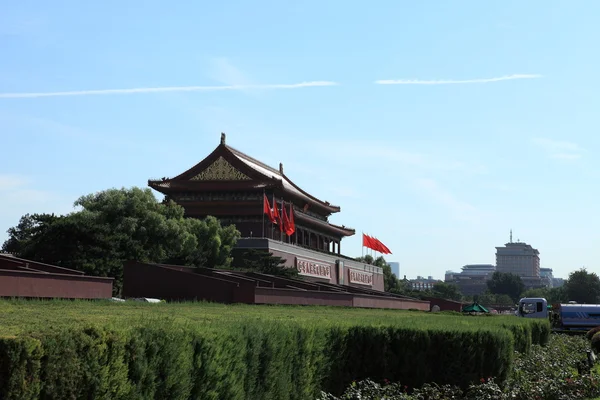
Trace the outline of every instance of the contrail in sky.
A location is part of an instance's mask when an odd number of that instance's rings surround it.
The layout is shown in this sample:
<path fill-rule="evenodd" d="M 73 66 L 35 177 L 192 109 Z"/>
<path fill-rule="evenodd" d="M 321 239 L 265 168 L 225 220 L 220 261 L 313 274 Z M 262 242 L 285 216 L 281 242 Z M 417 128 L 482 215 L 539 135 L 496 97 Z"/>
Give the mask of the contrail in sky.
<path fill-rule="evenodd" d="M 24 93 L 0 93 L 0 98 L 31 98 L 54 97 L 77 96 L 106 95 L 132 94 L 151 93 L 178 92 L 205 92 L 218 91 L 257 90 L 273 90 L 296 89 L 314 87 L 336 86 L 338 83 L 330 81 L 312 81 L 292 84 L 239 85 L 217 86 L 187 86 L 165 87 L 136 88 L 122 89 L 83 90 L 79 91 L 44 92 Z"/>
<path fill-rule="evenodd" d="M 378 80 L 374 82 L 375 84 L 386 85 L 434 85 L 457 84 L 465 84 L 488 83 L 511 80 L 524 79 L 531 79 L 542 78 L 542 75 L 536 74 L 514 74 L 506 76 L 489 78 L 482 78 L 462 80 L 411 80 L 407 79 L 391 80 Z"/>

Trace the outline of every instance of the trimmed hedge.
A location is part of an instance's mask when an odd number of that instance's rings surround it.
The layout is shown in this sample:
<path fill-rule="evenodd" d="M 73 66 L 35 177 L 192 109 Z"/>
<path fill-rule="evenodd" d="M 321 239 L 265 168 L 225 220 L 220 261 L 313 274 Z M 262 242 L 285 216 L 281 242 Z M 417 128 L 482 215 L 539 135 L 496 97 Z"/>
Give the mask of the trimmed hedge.
<path fill-rule="evenodd" d="M 428 382 L 435 382 L 439 384 L 451 383 L 463 387 L 478 381 L 483 377 L 493 376 L 502 382 L 506 379 L 512 363 L 513 351 L 513 337 L 507 330 L 494 331 L 488 330 L 466 331 L 445 330 L 425 330 L 391 327 L 353 327 L 346 329 L 339 329 L 332 337 L 333 344 L 328 357 L 332 362 L 328 378 L 324 383 L 324 390 L 331 393 L 339 394 L 353 381 L 368 378 L 378 381 L 399 381 L 410 387 L 419 387 Z"/>
<path fill-rule="evenodd" d="M 41 341 L 31 338 L 0 338 L 0 398 L 6 400 L 18 399 L 22 400 L 39 398 L 41 386 L 40 377 L 42 353 Z"/>
<path fill-rule="evenodd" d="M 340 394 L 352 381 L 365 378 L 397 380 L 416 388 L 426 382 L 450 383 L 465 387 L 483 377 L 494 376 L 503 382 L 512 363 L 514 338 L 508 330 L 474 329 L 443 330 L 369 325 L 348 327 L 324 324 L 305 324 L 260 320 L 244 323 L 218 323 L 202 326 L 154 320 L 132 328 L 119 330 L 102 327 L 72 328 L 0 340 L 0 399 L 64 399 L 83 398 L 106 399 L 282 399 L 315 399 L 322 390 Z"/>
<path fill-rule="evenodd" d="M 549 321 L 502 316 L 469 317 L 436 313 L 346 308 L 226 305 L 198 303 L 148 305 L 134 302 L 0 301 L 0 399 L 71 399 L 75 398 L 132 399 L 315 399 L 322 389 L 338 395 L 354 380 L 370 379 L 399 381 L 410 387 L 418 387 L 427 382 L 446 383 L 464 387 L 483 378 L 494 377 L 501 384 L 513 364 L 514 350 L 525 353 L 535 344 L 546 344 L 550 333 Z"/>

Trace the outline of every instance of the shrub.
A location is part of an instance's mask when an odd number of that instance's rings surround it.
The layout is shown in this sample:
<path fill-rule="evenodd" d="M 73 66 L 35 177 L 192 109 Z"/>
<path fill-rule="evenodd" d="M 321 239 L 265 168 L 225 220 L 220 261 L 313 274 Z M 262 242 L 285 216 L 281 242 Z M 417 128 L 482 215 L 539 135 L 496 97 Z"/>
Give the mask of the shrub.
<path fill-rule="evenodd" d="M 600 332 L 600 326 L 597 326 L 591 329 L 586 333 L 586 337 L 588 340 L 592 340 L 593 336 L 597 333 Z"/>
<path fill-rule="evenodd" d="M 42 354 L 40 341 L 30 338 L 0 338 L 0 399 L 10 400 L 15 399 L 37 399 L 40 389 L 40 363 Z"/>
<path fill-rule="evenodd" d="M 506 380 L 512 360 L 513 338 L 506 330 L 494 331 L 483 330 L 471 331 L 431 330 L 388 327 L 366 327 L 356 326 L 330 336 L 334 345 L 330 348 L 331 371 L 325 383 L 324 389 L 334 394 L 341 393 L 352 380 L 370 378 L 380 381 L 387 379 L 394 381 L 400 381 L 411 388 L 419 387 L 428 382 L 435 382 L 439 384 L 453 384 L 464 387 L 484 376 L 497 376 L 500 381 Z"/>
<path fill-rule="evenodd" d="M 5 311 L 0 331 L 5 333 L 8 327 L 20 335 L 0 339 L 0 399 L 50 399 L 84 398 L 127 399 L 161 398 L 188 399 L 314 399 L 323 389 L 335 395 L 344 392 L 353 380 L 371 378 L 378 383 L 387 379 L 402 383 L 402 390 L 433 391 L 433 386 L 423 386 L 431 382 L 463 390 L 484 377 L 494 377 L 500 385 L 508 379 L 516 349 L 526 353 L 545 340 L 547 323 L 499 316 L 486 318 L 381 310 L 362 310 L 324 307 L 230 306 L 207 304 L 172 304 L 156 305 L 83 302 L 0 302 L 0 311 Z"/>
<path fill-rule="evenodd" d="M 508 331 L 474 330 L 450 331 L 384 326 L 362 326 L 344 327 L 309 325 L 283 322 L 269 323 L 262 321 L 220 324 L 210 327 L 195 327 L 172 322 L 162 322 L 153 320 L 131 329 L 111 329 L 98 327 L 72 328 L 36 334 L 32 338 L 5 339 L 0 342 L 2 357 L 0 387 L 5 398 L 44 398 L 61 399 L 84 398 L 125 399 L 163 398 L 178 399 L 302 399 L 315 398 L 322 387 L 333 393 L 341 393 L 355 378 L 362 379 L 369 376 L 399 380 L 411 387 L 418 387 L 427 382 L 450 383 L 465 387 L 481 376 L 493 375 L 505 380 L 512 360 L 512 338 Z"/>
<path fill-rule="evenodd" d="M 600 332 L 596 332 L 598 333 L 594 334 L 591 340 L 591 346 L 595 353 L 600 353 Z"/>
<path fill-rule="evenodd" d="M 471 385 L 464 391 L 453 385 L 425 384 L 411 393 L 398 382 L 381 385 L 371 380 L 354 383 L 339 397 L 323 394 L 319 400 L 385 399 L 390 400 L 448 400 L 452 399 L 473 400 L 568 400 L 597 398 L 600 394 L 600 376 L 594 370 L 581 374 L 577 372 L 578 365 L 585 361 L 588 342 L 582 337 L 574 337 L 554 334 L 547 347 L 533 345 L 530 354 L 521 353 L 517 354 L 512 373 L 504 385 L 500 385 L 492 378 L 481 378 L 480 382 Z"/>

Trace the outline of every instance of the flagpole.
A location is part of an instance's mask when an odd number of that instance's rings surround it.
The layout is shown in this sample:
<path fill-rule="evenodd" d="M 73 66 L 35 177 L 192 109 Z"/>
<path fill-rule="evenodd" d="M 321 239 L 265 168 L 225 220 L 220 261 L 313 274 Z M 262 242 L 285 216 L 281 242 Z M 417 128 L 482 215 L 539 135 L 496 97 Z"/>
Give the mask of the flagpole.
<path fill-rule="evenodd" d="M 288 219 L 290 223 L 293 222 L 293 228 L 294 228 L 290 235 L 288 235 L 288 242 L 289 244 L 293 244 L 292 236 L 295 232 L 295 221 L 293 221 L 293 204 L 294 203 L 290 202 L 289 207 L 290 213 L 289 211 Z M 291 226 L 290 229 L 291 231 Z"/>
<path fill-rule="evenodd" d="M 276 200 L 274 194 L 273 192 L 272 202 L 273 200 L 273 217 L 276 210 L 277 205 L 276 204 Z M 271 228 L 271 239 L 274 240 L 274 227 L 275 223 L 273 222 L 272 221 Z"/>
<path fill-rule="evenodd" d="M 362 235 L 361 239 L 362 241 L 361 254 L 361 259 L 362 257 L 364 261 L 364 232 L 361 231 L 361 237 Z"/>
<path fill-rule="evenodd" d="M 280 215 L 281 222 L 280 231 L 280 241 L 283 243 L 283 208 L 284 208 L 283 197 L 281 198 L 282 202 L 282 211 Z"/>
<path fill-rule="evenodd" d="M 262 238 L 266 237 L 265 236 L 265 210 L 263 209 L 262 222 Z M 264 208 L 265 201 L 266 197 L 265 190 L 263 187 L 263 207 Z"/>

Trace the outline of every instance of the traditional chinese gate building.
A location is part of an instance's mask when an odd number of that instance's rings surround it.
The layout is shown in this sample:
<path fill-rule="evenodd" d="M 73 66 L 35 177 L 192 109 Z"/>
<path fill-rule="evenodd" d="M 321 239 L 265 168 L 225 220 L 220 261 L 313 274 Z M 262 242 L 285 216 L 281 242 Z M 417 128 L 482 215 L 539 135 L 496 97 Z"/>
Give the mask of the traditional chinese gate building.
<path fill-rule="evenodd" d="M 286 266 L 297 268 L 306 279 L 336 284 L 368 288 L 383 291 L 383 276 L 381 268 L 359 262 L 341 254 L 341 239 L 356 234 L 354 229 L 333 224 L 328 221 L 329 216 L 340 211 L 340 207 L 317 198 L 295 184 L 284 172 L 282 163 L 277 170 L 227 145 L 225 134 L 221 134 L 220 144 L 204 159 L 186 171 L 174 177 L 148 181 L 149 186 L 165 195 L 165 200 L 172 200 L 183 207 L 187 217 L 203 218 L 210 215 L 219 219 L 223 225 L 234 224 L 243 237 L 238 242 L 235 252 L 240 253 L 247 249 L 264 249 L 286 260 Z M 264 194 L 272 206 L 280 208 L 284 203 L 286 210 L 293 206 L 295 232 L 288 237 L 264 217 L 263 208 Z"/>

